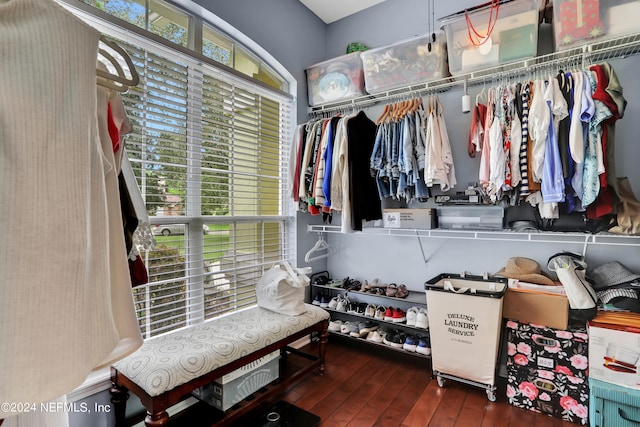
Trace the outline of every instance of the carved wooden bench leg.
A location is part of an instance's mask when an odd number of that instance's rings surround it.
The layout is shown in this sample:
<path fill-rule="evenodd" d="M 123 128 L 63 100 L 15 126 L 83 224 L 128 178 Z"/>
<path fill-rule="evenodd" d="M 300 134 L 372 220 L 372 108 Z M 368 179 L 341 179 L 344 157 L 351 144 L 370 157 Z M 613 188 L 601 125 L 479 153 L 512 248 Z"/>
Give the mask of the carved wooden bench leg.
<path fill-rule="evenodd" d="M 129 397 L 129 391 L 125 388 L 118 387 L 114 385 L 110 388 L 111 400 L 114 407 L 115 419 L 116 423 L 116 427 L 126 427 L 126 403 Z"/>
<path fill-rule="evenodd" d="M 162 427 L 166 426 L 169 420 L 169 415 L 166 411 L 162 411 L 158 413 L 153 414 L 147 410 L 147 415 L 145 419 L 145 427 Z"/>

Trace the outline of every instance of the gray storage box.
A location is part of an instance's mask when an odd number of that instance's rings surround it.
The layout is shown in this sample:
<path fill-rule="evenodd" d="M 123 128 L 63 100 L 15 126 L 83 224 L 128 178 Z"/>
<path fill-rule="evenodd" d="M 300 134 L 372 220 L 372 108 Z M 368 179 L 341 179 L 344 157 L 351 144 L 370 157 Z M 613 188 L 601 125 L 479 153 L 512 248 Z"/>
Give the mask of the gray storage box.
<path fill-rule="evenodd" d="M 494 230 L 503 229 L 504 208 L 497 206 L 442 206 L 436 208 L 438 223 L 438 228 L 444 229 L 465 230 Z"/>

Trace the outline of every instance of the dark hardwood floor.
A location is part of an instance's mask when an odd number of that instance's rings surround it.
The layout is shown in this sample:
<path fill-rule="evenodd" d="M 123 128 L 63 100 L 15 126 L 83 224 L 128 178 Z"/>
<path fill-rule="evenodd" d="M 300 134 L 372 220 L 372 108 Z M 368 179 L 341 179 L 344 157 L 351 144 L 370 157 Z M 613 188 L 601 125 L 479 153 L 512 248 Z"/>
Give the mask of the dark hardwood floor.
<path fill-rule="evenodd" d="M 448 380 L 443 388 L 439 387 L 436 380 L 432 379 L 428 361 L 391 350 L 373 348 L 365 343 L 349 341 L 332 336 L 327 347 L 325 375 L 311 375 L 284 395 L 284 400 L 321 417 L 321 427 L 371 427 L 375 426 L 386 427 L 480 427 L 493 426 L 516 427 L 568 427 L 577 425 L 515 407 L 506 402 L 503 386 L 499 388 L 497 402 L 490 402 L 483 389 Z"/>

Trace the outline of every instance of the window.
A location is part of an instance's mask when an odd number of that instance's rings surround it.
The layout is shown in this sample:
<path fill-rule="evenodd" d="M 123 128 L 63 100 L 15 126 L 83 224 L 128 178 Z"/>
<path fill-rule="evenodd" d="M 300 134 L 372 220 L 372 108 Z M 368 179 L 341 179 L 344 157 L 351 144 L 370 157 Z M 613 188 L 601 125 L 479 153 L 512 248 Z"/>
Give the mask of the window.
<path fill-rule="evenodd" d="M 205 56 L 214 60 L 215 61 L 228 66 L 233 67 L 233 42 L 222 35 L 210 26 L 205 24 L 203 27 L 203 33 L 202 52 Z"/>
<path fill-rule="evenodd" d="M 197 47 L 196 51 L 206 57 L 265 83 L 277 89 L 288 90 L 287 81 L 271 70 L 267 64 L 251 53 L 251 51 L 230 38 L 221 31 L 192 15 L 164 0 L 79 0 L 117 18 L 137 26 L 180 46 L 192 48 Z M 201 30 L 202 40 L 194 40 L 195 35 L 199 32 L 191 29 L 196 27 Z"/>
<path fill-rule="evenodd" d="M 132 289 L 142 335 L 149 337 L 255 304 L 255 285 L 265 270 L 277 261 L 291 258 L 292 234 L 288 198 L 284 195 L 293 102 L 291 97 L 183 54 L 173 54 L 171 49 L 145 38 L 144 33 L 134 34 L 83 12 L 75 11 L 83 18 L 117 41 L 130 55 L 140 76 L 140 84 L 122 95 L 128 115 L 134 125 L 133 132 L 127 136 L 126 147 L 154 228 L 156 248 L 143 254 L 151 283 Z M 162 2 L 150 1 L 150 17 L 157 11 L 156 22 L 148 21 L 161 31 L 167 31 L 170 22 L 178 22 L 175 28 L 188 28 L 188 20 L 178 21 L 171 8 L 157 7 Z M 224 52 L 232 53 L 234 44 L 227 40 L 207 33 L 223 59 Z M 247 51 L 246 58 L 256 76 L 260 73 L 260 62 Z M 281 78 L 274 72 L 264 74 L 275 81 Z M 131 11 L 140 5 L 136 2 L 128 2 Z M 180 37 L 186 33 L 176 30 L 173 34 Z"/>

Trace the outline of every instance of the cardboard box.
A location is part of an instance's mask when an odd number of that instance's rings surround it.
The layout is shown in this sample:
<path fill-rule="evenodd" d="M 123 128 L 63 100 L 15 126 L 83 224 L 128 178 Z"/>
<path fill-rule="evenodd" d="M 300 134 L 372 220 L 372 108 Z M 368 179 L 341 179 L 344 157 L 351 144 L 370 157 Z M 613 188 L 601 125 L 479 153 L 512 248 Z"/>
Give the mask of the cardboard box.
<path fill-rule="evenodd" d="M 383 213 L 383 222 L 384 228 L 411 229 L 432 229 L 435 224 L 435 210 L 428 208 L 419 208 L 415 209 L 385 209 Z"/>
<path fill-rule="evenodd" d="M 560 295 L 542 294 L 508 289 L 505 294 L 503 308 L 503 317 L 505 318 L 538 325 L 543 325 L 552 328 L 566 330 L 568 326 L 569 303 L 567 297 Z"/>
<path fill-rule="evenodd" d="M 608 382 L 640 391 L 640 376 L 638 368 L 640 361 L 640 329 L 590 322 L 589 327 L 589 377 L 594 379 Z"/>
<path fill-rule="evenodd" d="M 279 352 L 275 352 L 277 357 L 272 357 L 273 353 L 264 357 L 253 363 L 251 368 L 243 367 L 233 372 L 228 376 L 222 377 L 215 381 L 207 385 L 194 390 L 192 394 L 199 399 L 222 411 L 225 411 L 255 392 L 279 378 Z M 258 361 L 258 368 L 254 365 Z"/>

